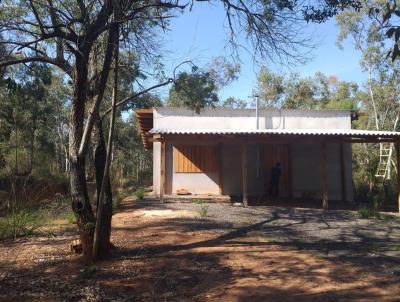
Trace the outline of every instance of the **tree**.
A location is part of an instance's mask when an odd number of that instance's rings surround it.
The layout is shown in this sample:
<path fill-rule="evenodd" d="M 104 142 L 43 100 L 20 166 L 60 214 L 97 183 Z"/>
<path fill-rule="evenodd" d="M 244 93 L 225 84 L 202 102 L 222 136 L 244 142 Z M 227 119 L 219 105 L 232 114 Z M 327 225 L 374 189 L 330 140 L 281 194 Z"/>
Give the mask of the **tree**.
<path fill-rule="evenodd" d="M 262 67 L 257 77 L 257 86 L 253 94 L 258 96 L 260 100 L 260 108 L 281 107 L 282 99 L 284 92 L 284 88 L 283 84 L 284 76 L 276 74 L 272 72 L 265 67 Z"/>
<path fill-rule="evenodd" d="M 245 109 L 247 106 L 247 102 L 244 100 L 237 98 L 232 97 L 228 97 L 222 104 L 222 107 L 236 109 Z"/>
<path fill-rule="evenodd" d="M 221 57 L 214 57 L 208 65 L 203 68 L 196 67 L 192 62 L 187 62 L 192 64 L 192 68 L 191 73 L 185 72 L 179 73 L 175 80 L 173 87 L 170 90 L 167 105 L 177 107 L 186 107 L 199 113 L 202 108 L 207 107 L 215 107 L 219 101 L 218 96 L 219 91 L 237 79 L 240 72 L 240 65 L 237 63 L 232 63 Z"/>
<path fill-rule="evenodd" d="M 284 102 L 283 107 L 293 109 L 311 109 L 315 107 L 317 102 L 316 95 L 316 91 L 317 87 L 314 80 L 310 78 L 301 78 L 296 74 L 291 74 L 289 78 L 285 83 L 285 98 Z"/>
<path fill-rule="evenodd" d="M 205 107 L 215 107 L 218 101 L 219 101 L 217 93 L 217 85 L 210 77 L 209 73 L 205 72 L 191 74 L 184 72 L 180 73 L 175 81 L 174 86 L 170 89 L 167 105 L 177 107 L 185 107 L 195 111 L 197 113 Z"/>
<path fill-rule="evenodd" d="M 339 14 L 336 18 L 340 31 L 338 38 L 338 43 L 341 48 L 344 39 L 349 38 L 354 42 L 355 46 L 361 53 L 360 68 L 368 74 L 368 80 L 365 85 L 365 91 L 360 96 L 358 107 L 368 114 L 366 117 L 357 122 L 357 125 L 365 129 L 384 130 L 396 130 L 399 118 L 400 100 L 398 96 L 400 92 L 398 84 L 400 80 L 398 73 L 399 64 L 398 60 L 388 60 L 385 55 L 391 51 L 386 41 L 387 37 L 382 29 L 382 25 L 379 19 L 373 18 L 368 15 L 373 7 L 382 4 L 376 1 L 364 4 L 358 12 L 350 11 L 345 11 Z M 358 179 L 357 183 L 358 187 L 362 187 L 363 183 L 368 183 L 368 188 L 367 192 L 371 195 L 374 188 L 380 181 L 375 177 L 380 160 L 379 156 L 383 149 L 389 149 L 389 169 L 393 162 L 391 157 L 393 153 L 394 145 L 380 144 L 378 149 L 377 146 L 365 144 L 361 146 L 356 146 L 357 150 L 356 154 L 358 167 L 356 175 Z M 389 173 L 388 179 L 391 179 L 393 173 Z"/>
<path fill-rule="evenodd" d="M 165 29 L 168 24 L 167 20 L 176 12 L 183 10 L 189 5 L 178 0 L 156 1 L 129 1 L 105 0 L 101 2 L 92 0 L 88 1 L 43 0 L 35 1 L 9 0 L 0 3 L 0 32 L 8 32 L 1 44 L 6 48 L 6 55 L 0 59 L 0 68 L 24 63 L 39 62 L 56 66 L 71 79 L 72 93 L 69 132 L 69 155 L 71 203 L 76 216 L 85 259 L 91 260 L 95 225 L 95 217 L 87 190 L 86 177 L 86 162 L 89 144 L 93 128 L 101 115 L 99 111 L 102 103 L 111 68 L 111 62 L 116 43 L 120 39 L 120 49 L 133 48 L 151 58 L 155 58 L 154 50 L 157 49 L 152 38 L 155 29 Z M 220 0 L 221 4 L 225 9 L 230 31 L 229 41 L 232 46 L 237 46 L 237 35 L 243 31 L 255 50 L 261 57 L 300 60 L 299 51 L 301 46 L 307 45 L 299 26 L 298 11 L 294 3 L 286 1 L 257 1 L 246 4 L 238 0 Z M 194 79 L 182 74 L 181 80 L 203 82 L 205 78 Z M 116 105 L 125 104 L 129 99 L 125 98 Z M 104 48 L 100 48 L 100 41 L 107 41 Z M 102 59 L 101 69 L 95 63 Z M 161 83 L 166 85 L 172 82 L 167 80 Z M 208 101 L 212 102 L 215 98 L 211 96 Z M 135 93 L 130 99 L 136 98 Z"/>
<path fill-rule="evenodd" d="M 375 30 L 387 39 L 392 40 L 392 46 L 384 55 L 386 58 L 390 56 L 393 62 L 400 56 L 399 40 L 400 36 L 400 25 L 398 25 L 398 19 L 400 16 L 400 10 L 397 6 L 396 1 L 386 0 L 388 1 L 374 1 L 348 0 L 330 1 L 324 0 L 315 5 L 306 6 L 303 10 L 303 14 L 306 21 L 310 21 L 320 23 L 324 22 L 333 17 L 347 12 L 351 14 L 353 13 L 359 17 L 363 17 L 367 18 L 375 24 Z M 358 28 L 359 33 L 363 31 L 362 28 Z"/>

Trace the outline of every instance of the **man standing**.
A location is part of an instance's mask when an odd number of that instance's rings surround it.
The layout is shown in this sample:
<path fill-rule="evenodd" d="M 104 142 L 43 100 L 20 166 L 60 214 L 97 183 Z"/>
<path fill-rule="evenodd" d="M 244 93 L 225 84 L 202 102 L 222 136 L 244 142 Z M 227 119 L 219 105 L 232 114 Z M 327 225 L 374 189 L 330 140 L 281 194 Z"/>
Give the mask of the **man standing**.
<path fill-rule="evenodd" d="M 270 182 L 269 195 L 272 197 L 278 197 L 279 195 L 279 184 L 281 173 L 281 165 L 278 161 L 274 167 L 272 167 L 271 172 Z"/>

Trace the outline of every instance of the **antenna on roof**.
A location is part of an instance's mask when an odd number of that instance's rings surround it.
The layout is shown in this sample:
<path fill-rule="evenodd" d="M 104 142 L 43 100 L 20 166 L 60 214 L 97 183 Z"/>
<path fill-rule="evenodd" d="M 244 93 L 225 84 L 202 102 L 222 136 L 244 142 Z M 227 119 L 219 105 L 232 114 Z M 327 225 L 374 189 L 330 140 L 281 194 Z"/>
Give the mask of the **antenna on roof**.
<path fill-rule="evenodd" d="M 259 127 L 259 95 L 254 95 L 254 96 L 256 100 L 256 128 L 258 131 Z"/>
<path fill-rule="evenodd" d="M 258 131 L 259 127 L 259 100 L 260 96 L 256 94 L 254 94 L 250 96 L 247 97 L 251 98 L 249 97 L 255 98 L 256 102 L 256 128 Z"/>

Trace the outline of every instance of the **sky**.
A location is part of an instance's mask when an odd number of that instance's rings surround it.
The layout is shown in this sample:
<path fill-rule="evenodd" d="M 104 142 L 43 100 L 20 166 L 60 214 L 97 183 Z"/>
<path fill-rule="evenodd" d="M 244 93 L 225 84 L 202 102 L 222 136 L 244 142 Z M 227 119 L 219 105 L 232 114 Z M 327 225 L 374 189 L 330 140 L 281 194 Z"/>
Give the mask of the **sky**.
<path fill-rule="evenodd" d="M 186 12 L 176 18 L 172 19 L 170 25 L 170 31 L 163 35 L 165 37 L 162 44 L 164 45 L 163 54 L 167 75 L 172 72 L 173 68 L 184 60 L 193 60 L 197 66 L 205 66 L 213 57 L 230 55 L 226 46 L 227 33 L 224 13 L 221 7 L 210 7 L 209 5 L 200 3 L 200 5 L 195 6 L 192 11 Z M 289 67 L 265 62 L 265 66 L 276 72 L 285 73 L 296 72 L 305 77 L 313 75 L 319 71 L 327 75 L 336 75 L 339 80 L 353 81 L 359 84 L 365 81 L 366 75 L 362 73 L 359 65 L 360 53 L 354 49 L 353 41 L 345 41 L 343 50 L 339 49 L 335 43 L 338 32 L 333 19 L 323 24 L 308 24 L 304 29 L 311 34 L 317 47 L 311 53 L 311 59 L 308 63 Z M 230 96 L 243 99 L 248 101 L 256 84 L 256 77 L 259 66 L 253 62 L 251 54 L 244 51 L 240 53 L 241 69 L 239 79 L 223 89 L 218 96 L 223 100 Z M 166 97 L 169 89 L 165 89 L 158 91 L 160 95 Z"/>

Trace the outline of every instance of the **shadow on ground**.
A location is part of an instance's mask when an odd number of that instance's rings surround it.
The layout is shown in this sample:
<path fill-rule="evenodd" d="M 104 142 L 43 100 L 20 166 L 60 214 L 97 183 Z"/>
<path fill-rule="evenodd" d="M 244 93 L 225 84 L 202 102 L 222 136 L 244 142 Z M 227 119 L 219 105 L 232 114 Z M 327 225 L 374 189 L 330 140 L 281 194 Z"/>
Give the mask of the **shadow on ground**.
<path fill-rule="evenodd" d="M 113 241 L 117 247 L 111 260 L 85 268 L 74 258 L 68 259 L 64 248 L 70 238 L 37 242 L 29 240 L 22 244 L 12 244 L 1 246 L 0 252 L 21 253 L 33 250 L 34 245 L 38 252 L 34 261 L 19 262 L 5 274 L 0 272 L 0 298 L 6 299 L 22 297 L 26 300 L 42 299 L 52 301 L 66 300 L 71 301 L 279 301 L 398 301 L 400 297 L 399 283 L 400 279 L 400 223 L 397 218 L 385 221 L 356 218 L 353 213 L 344 211 L 322 211 L 314 209 L 298 209 L 279 207 L 252 207 L 246 208 L 215 204 L 208 204 L 206 217 L 200 218 L 199 205 L 191 203 L 166 203 L 141 201 L 124 208 L 114 216 Z M 0 268 L 6 267 L 12 262 L 0 259 Z"/>

